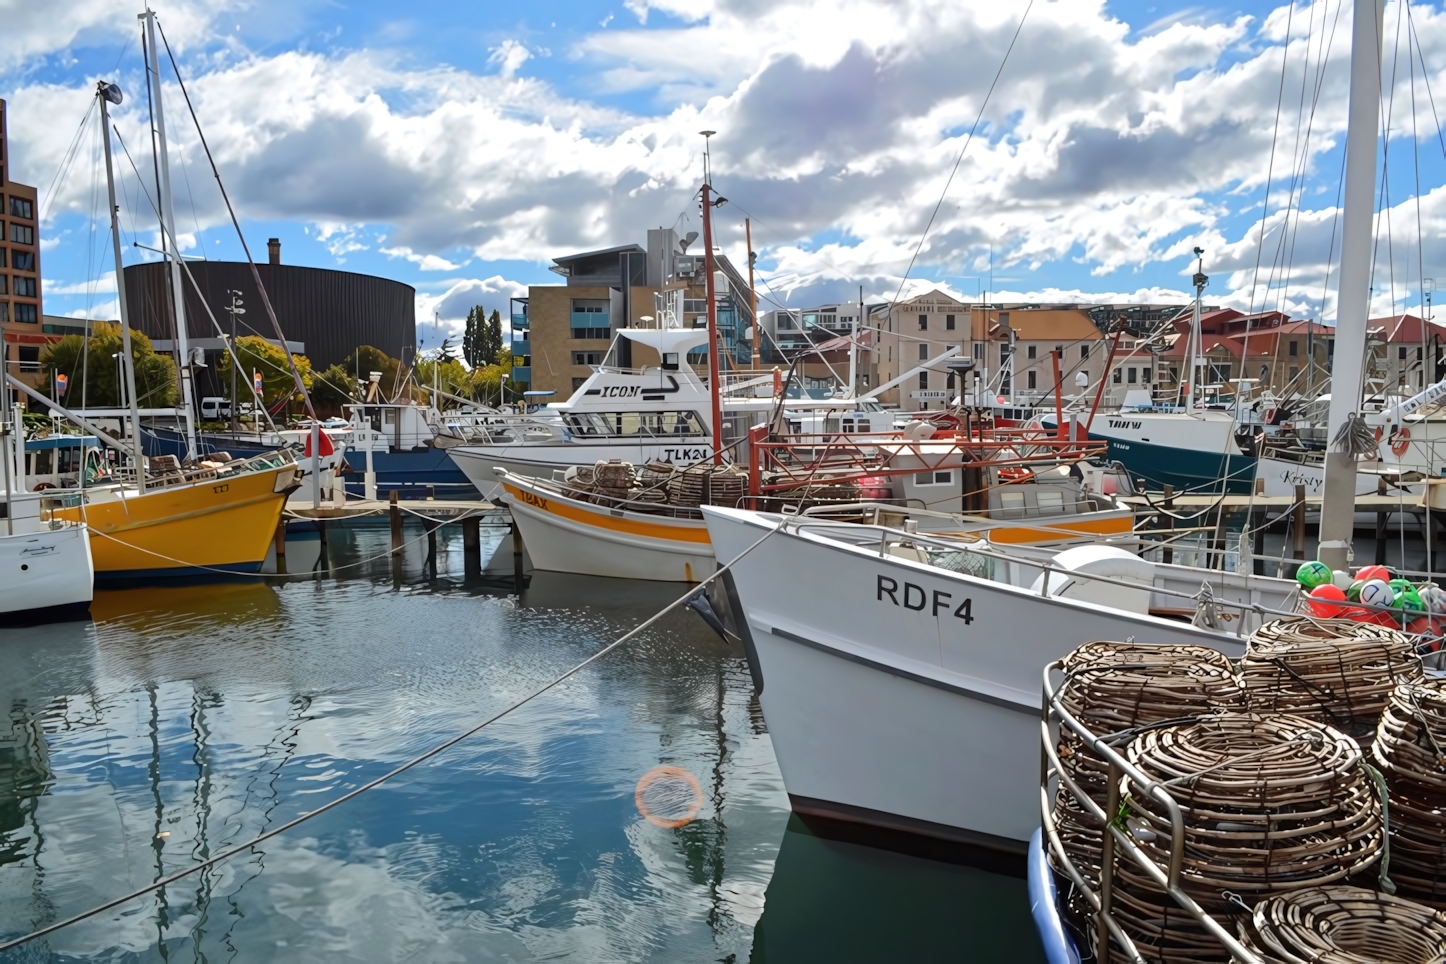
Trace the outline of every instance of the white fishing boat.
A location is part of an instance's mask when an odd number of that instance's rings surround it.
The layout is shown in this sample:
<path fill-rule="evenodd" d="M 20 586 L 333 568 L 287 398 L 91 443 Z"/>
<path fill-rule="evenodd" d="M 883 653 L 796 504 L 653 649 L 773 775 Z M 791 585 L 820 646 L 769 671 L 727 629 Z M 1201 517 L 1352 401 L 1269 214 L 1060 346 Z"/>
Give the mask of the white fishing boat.
<path fill-rule="evenodd" d="M 707 328 L 620 329 L 616 336 L 648 349 L 659 363 L 636 368 L 615 367 L 616 342 L 604 360 L 570 398 L 531 415 L 506 419 L 494 418 L 476 428 L 474 443 L 451 446 L 446 452 L 488 500 L 501 495 L 494 469 L 501 467 L 516 475 L 550 479 L 555 470 L 617 459 L 638 465 L 661 460 L 684 466 L 714 459 L 715 441 L 709 387 L 683 359 L 709 341 Z M 799 432 L 869 433 L 891 430 L 894 415 L 868 400 L 788 399 L 783 404 L 785 426 Z M 750 426 L 769 420 L 777 403 L 774 397 L 746 394 L 746 388 L 720 399 L 725 447 L 741 440 Z"/>
<path fill-rule="evenodd" d="M 580 490 L 575 474 L 547 480 L 517 475 L 499 467 L 496 471 L 506 501 L 535 566 L 543 570 L 650 580 L 697 582 L 713 572 L 716 557 L 700 507 L 668 504 L 660 491 L 647 500 L 641 487 L 630 498 L 614 498 Z M 1006 485 L 990 484 L 988 508 L 972 513 L 924 508 L 922 499 L 900 497 L 894 502 L 821 501 L 811 496 L 810 486 L 798 486 L 793 495 L 774 489 L 766 496 L 769 502 L 786 501 L 806 516 L 827 516 L 880 522 L 963 538 L 987 537 L 1002 545 L 1049 545 L 1131 533 L 1135 515 L 1130 507 L 1113 499 L 1084 492 L 1078 479 L 1048 470 Z M 891 480 L 874 478 L 875 487 L 892 480 L 895 492 L 916 493 L 923 460 L 939 465 L 939 458 L 907 451 L 893 457 L 906 468 Z M 736 486 L 728 503 L 743 501 Z M 928 471 L 930 487 L 939 473 Z"/>
<path fill-rule="evenodd" d="M 14 430 L 18 419 L 13 419 L 9 390 L 0 390 L 0 485 L 3 489 L 0 525 L 0 626 L 84 616 L 93 596 L 94 571 L 87 525 L 50 519 L 42 510 L 43 495 L 26 491 L 23 433 Z"/>
<path fill-rule="evenodd" d="M 1036 826 L 1041 668 L 1088 640 L 1137 638 L 1157 643 L 1197 643 L 1237 656 L 1265 612 L 1291 609 L 1297 588 L 1293 581 L 1150 562 L 1120 545 L 1091 543 L 1053 552 L 873 525 L 847 524 L 711 506 L 703 510 L 718 559 L 734 560 L 756 543 L 725 575 L 770 733 L 793 808 L 801 814 L 1021 854 Z"/>

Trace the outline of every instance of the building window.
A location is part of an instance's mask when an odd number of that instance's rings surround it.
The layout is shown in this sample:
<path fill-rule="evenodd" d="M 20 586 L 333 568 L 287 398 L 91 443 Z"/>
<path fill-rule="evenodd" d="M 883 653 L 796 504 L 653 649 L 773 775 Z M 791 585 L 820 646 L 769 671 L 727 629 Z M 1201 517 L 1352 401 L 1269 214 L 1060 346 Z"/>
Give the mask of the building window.
<path fill-rule="evenodd" d="M 0 302 L 0 323 L 6 323 L 9 319 L 9 302 Z"/>
<path fill-rule="evenodd" d="M 914 479 L 915 484 L 920 486 L 929 485 L 950 485 L 953 481 L 952 471 L 932 471 L 915 474 Z"/>
<path fill-rule="evenodd" d="M 33 220 L 33 211 L 32 202 L 27 199 L 12 196 L 9 200 L 9 212 L 11 216 L 23 218 L 29 220 Z"/>
<path fill-rule="evenodd" d="M 1031 360 L 1035 359 L 1037 357 L 1035 345 L 1029 345 L 1027 348 L 1027 358 Z"/>
<path fill-rule="evenodd" d="M 1334 349 L 1334 339 L 1328 339 L 1326 345 L 1327 343 L 1327 351 L 1328 357 L 1333 357 Z"/>
<path fill-rule="evenodd" d="M 946 330 L 955 330 L 956 326 L 956 316 L 952 314 L 947 314 L 945 320 Z"/>
<path fill-rule="evenodd" d="M 1298 355 L 1298 341 L 1292 340 L 1289 344 L 1289 356 L 1294 357 Z"/>
<path fill-rule="evenodd" d="M 985 347 L 984 343 L 975 343 L 973 347 L 975 359 L 982 361 L 985 356 L 984 351 Z"/>
<path fill-rule="evenodd" d="M 572 352 L 573 365 L 596 366 L 601 365 L 604 353 L 600 352 Z"/>
<path fill-rule="evenodd" d="M 40 346 L 32 346 L 20 345 L 18 349 L 18 356 L 20 363 L 20 370 L 24 372 L 40 371 L 39 358 Z"/>
<path fill-rule="evenodd" d="M 923 361 L 929 359 L 928 344 L 921 344 L 918 346 L 919 352 L 919 360 Z"/>
<path fill-rule="evenodd" d="M 1268 385 L 1270 381 L 1270 370 L 1268 365 L 1262 364 L 1260 370 L 1260 383 L 1263 385 Z"/>
<path fill-rule="evenodd" d="M 1423 348 L 1419 346 L 1415 349 L 1416 353 L 1416 360 L 1423 360 Z"/>
<path fill-rule="evenodd" d="M 1296 366 L 1291 366 L 1289 370 L 1289 376 L 1292 382 L 1298 377 L 1299 373 L 1299 368 Z"/>
<path fill-rule="evenodd" d="M 1114 384 L 1122 384 L 1122 370 L 1116 367 L 1113 371 L 1112 380 Z"/>
<path fill-rule="evenodd" d="M 1001 327 L 1008 328 L 1010 313 L 1006 311 L 998 313 L 998 321 Z"/>
<path fill-rule="evenodd" d="M 20 322 L 34 323 L 38 321 L 38 315 L 37 306 L 32 304 L 24 304 L 18 303 L 14 305 L 14 311 L 15 321 Z"/>
<path fill-rule="evenodd" d="M 920 314 L 918 317 L 918 326 L 920 331 L 927 330 L 928 326 L 928 318 L 926 314 Z"/>
<path fill-rule="evenodd" d="M 946 376 L 946 388 L 951 390 L 955 388 L 955 375 L 953 372 L 949 372 Z"/>
<path fill-rule="evenodd" d="M 1407 357 L 1407 350 L 1406 346 L 1400 346 L 1398 349 L 1398 358 L 1401 360 L 1405 360 Z"/>
<path fill-rule="evenodd" d="M 1089 344 L 1082 344 L 1080 347 L 1080 355 L 1081 359 L 1089 359 Z"/>
<path fill-rule="evenodd" d="M 11 242 L 26 245 L 34 245 L 34 231 L 33 227 L 12 222 L 9 227 L 9 238 Z"/>
<path fill-rule="evenodd" d="M 7 287 L 8 282 L 6 275 L 0 275 L 0 295 L 6 294 L 8 290 Z"/>
<path fill-rule="evenodd" d="M 12 254 L 12 265 L 15 270 L 31 271 L 35 271 L 35 254 L 32 252 L 13 251 Z M 0 261 L 0 266 L 3 266 L 3 261 Z"/>
<path fill-rule="evenodd" d="M 6 267 L 6 256 L 8 249 L 0 247 L 0 268 Z"/>
<path fill-rule="evenodd" d="M 571 337 L 575 339 L 590 340 L 607 340 L 611 338 L 611 333 L 610 329 L 606 327 L 598 328 L 587 328 L 573 327 L 570 331 Z"/>
<path fill-rule="evenodd" d="M 1151 383 L 1152 379 L 1152 369 L 1147 367 L 1147 368 L 1142 369 L 1142 382 L 1147 385 Z"/>
<path fill-rule="evenodd" d="M 1134 367 L 1128 367 L 1126 374 L 1126 379 L 1129 384 L 1136 384 L 1137 369 Z"/>
<path fill-rule="evenodd" d="M 1175 367 L 1171 367 L 1169 370 L 1170 381 L 1178 384 L 1179 380 L 1179 370 Z"/>
<path fill-rule="evenodd" d="M 36 297 L 36 282 L 34 278 L 16 276 L 14 279 L 14 289 L 13 293 L 17 296 L 26 297 Z"/>
<path fill-rule="evenodd" d="M 928 389 L 928 371 L 920 372 L 919 377 L 919 389 Z"/>
<path fill-rule="evenodd" d="M 1036 371 L 1031 369 L 1027 373 L 1027 387 L 1030 389 L 1034 389 L 1037 387 L 1036 382 Z"/>
<path fill-rule="evenodd" d="M 1208 376 L 1211 382 L 1217 384 L 1224 384 L 1230 382 L 1232 365 L 1228 364 L 1209 363 Z"/>

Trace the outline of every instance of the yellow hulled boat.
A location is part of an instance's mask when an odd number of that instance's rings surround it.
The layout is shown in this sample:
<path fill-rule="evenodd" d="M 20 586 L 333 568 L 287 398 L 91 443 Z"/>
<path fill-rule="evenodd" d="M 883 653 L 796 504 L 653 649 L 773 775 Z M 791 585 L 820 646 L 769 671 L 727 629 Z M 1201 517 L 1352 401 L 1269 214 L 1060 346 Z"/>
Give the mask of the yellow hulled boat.
<path fill-rule="evenodd" d="M 300 473 L 290 452 L 283 451 L 220 464 L 204 463 L 198 468 L 175 468 L 149 478 L 143 493 L 133 484 L 111 482 L 66 492 L 48 501 L 52 518 L 84 522 L 89 526 L 97 582 L 259 571 L 274 537 L 287 496 L 300 484 Z"/>

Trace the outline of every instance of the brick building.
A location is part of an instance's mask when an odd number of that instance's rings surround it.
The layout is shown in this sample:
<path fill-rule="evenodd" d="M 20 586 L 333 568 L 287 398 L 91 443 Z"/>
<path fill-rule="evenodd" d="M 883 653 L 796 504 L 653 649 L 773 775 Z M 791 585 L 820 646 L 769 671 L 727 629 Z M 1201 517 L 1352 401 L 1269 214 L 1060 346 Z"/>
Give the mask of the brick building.
<path fill-rule="evenodd" d="M 36 385 L 44 383 L 39 363 L 43 347 L 60 336 L 45 334 L 42 327 L 41 281 L 37 190 L 33 187 L 10 180 L 11 160 L 7 131 L 8 109 L 5 101 L 0 98 L 0 328 L 3 332 L 4 369 Z"/>

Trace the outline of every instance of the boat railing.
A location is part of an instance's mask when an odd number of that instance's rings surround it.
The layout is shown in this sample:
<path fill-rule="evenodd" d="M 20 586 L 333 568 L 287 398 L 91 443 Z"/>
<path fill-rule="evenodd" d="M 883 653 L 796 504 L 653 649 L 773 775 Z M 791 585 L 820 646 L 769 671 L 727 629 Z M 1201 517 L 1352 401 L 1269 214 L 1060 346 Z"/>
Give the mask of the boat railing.
<path fill-rule="evenodd" d="M 886 516 L 897 517 L 901 523 L 903 512 L 916 521 L 920 518 L 957 523 L 963 525 L 983 525 L 994 526 L 1002 522 L 1015 522 L 1027 525 L 1049 526 L 1051 522 L 1068 522 L 1075 514 L 1102 511 L 1090 497 L 1086 496 L 1072 502 L 1051 506 L 1048 511 L 1037 507 L 1001 507 L 962 513 L 927 509 L 922 501 L 917 499 L 906 500 L 907 505 L 889 501 L 868 500 L 832 506 L 815 507 L 804 510 L 802 514 L 812 516 L 833 512 L 850 511 L 873 516 L 875 524 L 881 523 Z M 921 508 L 914 508 L 916 502 Z"/>
<path fill-rule="evenodd" d="M 1042 754 L 1039 799 L 1044 838 L 1053 864 L 1069 879 L 1095 916 L 1095 960 L 1111 960 L 1111 938 L 1134 961 L 1144 961 L 1136 945 L 1112 915 L 1117 851 L 1135 864 L 1208 933 L 1240 964 L 1263 964 L 1262 959 L 1241 944 L 1226 926 L 1206 912 L 1180 887 L 1186 848 L 1182 807 L 1166 787 L 1131 765 L 1110 743 L 1130 733 L 1097 735 L 1082 724 L 1062 705 L 1063 683 L 1068 681 L 1058 660 L 1044 667 L 1040 730 Z M 1093 884 L 1068 855 L 1054 817 L 1055 794 L 1052 790 L 1064 793 L 1101 828 L 1101 861 L 1098 884 Z M 1120 817 L 1123 788 L 1132 797 L 1152 799 L 1165 809 L 1170 825 L 1169 863 L 1161 864 L 1137 846 Z M 1060 738 L 1067 730 L 1108 764 L 1107 797 L 1103 807 L 1087 793 L 1060 763 Z M 1064 676 L 1061 686 L 1055 686 L 1055 677 Z"/>
<path fill-rule="evenodd" d="M 155 489 L 237 476 L 296 463 L 295 453 L 289 448 L 280 448 L 275 451 L 221 463 L 202 462 L 163 469 L 147 475 L 146 489 Z M 136 477 L 134 467 L 122 466 L 111 470 L 110 481 L 134 485 Z M 153 465 L 160 459 L 151 459 Z"/>
<path fill-rule="evenodd" d="M 1144 588 L 1141 583 L 1090 572 L 1084 572 L 1063 568 L 1043 559 L 1021 557 L 1003 552 L 992 546 L 962 541 L 946 534 L 932 535 L 927 532 L 868 523 L 843 523 L 786 515 L 781 527 L 800 534 L 809 529 L 827 530 L 825 537 L 866 548 L 873 540 L 859 536 L 871 532 L 876 536 L 879 558 L 888 558 L 891 549 L 903 544 L 952 552 L 967 552 L 999 562 L 1025 566 L 1040 570 L 1044 575 L 1039 591 L 1040 597 L 1049 597 L 1052 580 L 1079 580 L 1137 590 Z M 1297 618 L 1303 615 L 1295 610 L 1278 609 L 1255 602 L 1239 602 L 1215 594 L 1207 580 L 1203 588 L 1211 589 L 1209 597 L 1214 607 L 1237 610 L 1241 617 L 1234 620 L 1234 635 L 1243 636 L 1246 628 L 1245 614 L 1255 614 L 1263 620 L 1269 617 Z M 1201 601 L 1201 592 L 1190 593 L 1162 586 L 1157 579 L 1149 588 L 1152 593 L 1187 600 L 1194 606 Z M 1049 523 L 1033 523 L 1038 527 L 1047 527 Z M 1263 578 L 1240 575 L 1242 579 Z"/>

